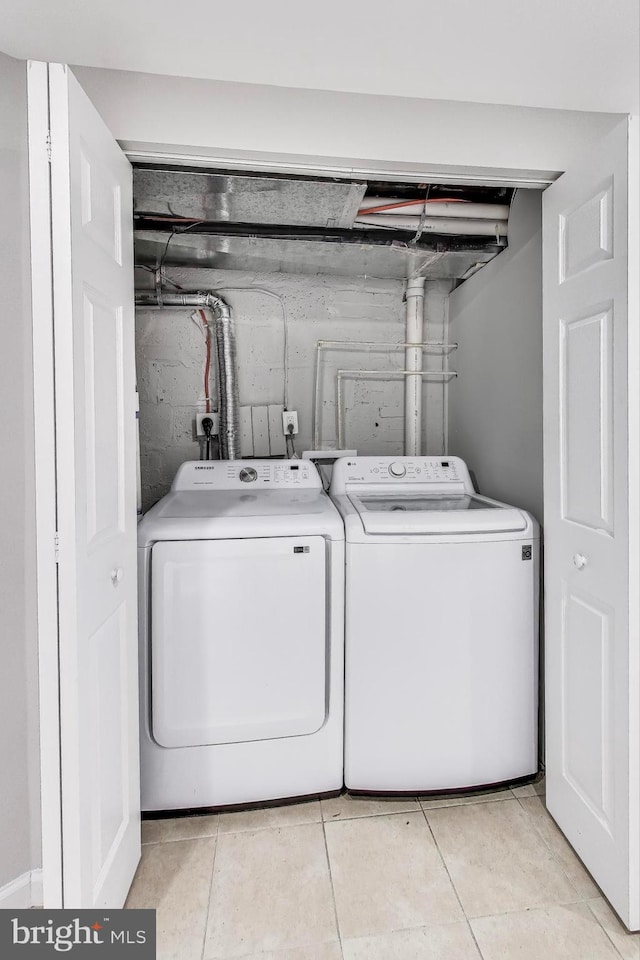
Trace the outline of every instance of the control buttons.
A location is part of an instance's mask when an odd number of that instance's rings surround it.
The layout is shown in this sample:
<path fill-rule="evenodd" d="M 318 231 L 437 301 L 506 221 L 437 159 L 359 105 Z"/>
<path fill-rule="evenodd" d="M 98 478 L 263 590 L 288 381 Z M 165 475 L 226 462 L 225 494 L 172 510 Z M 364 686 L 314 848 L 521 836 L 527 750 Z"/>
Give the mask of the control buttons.
<path fill-rule="evenodd" d="M 392 462 L 389 466 L 388 470 L 390 475 L 394 477 L 400 478 L 405 476 L 406 472 L 406 468 L 403 463 L 397 462 Z"/>
<path fill-rule="evenodd" d="M 239 475 L 239 479 L 243 482 L 254 482 L 257 478 L 257 472 L 254 468 L 250 467 L 245 467 L 240 470 Z"/>

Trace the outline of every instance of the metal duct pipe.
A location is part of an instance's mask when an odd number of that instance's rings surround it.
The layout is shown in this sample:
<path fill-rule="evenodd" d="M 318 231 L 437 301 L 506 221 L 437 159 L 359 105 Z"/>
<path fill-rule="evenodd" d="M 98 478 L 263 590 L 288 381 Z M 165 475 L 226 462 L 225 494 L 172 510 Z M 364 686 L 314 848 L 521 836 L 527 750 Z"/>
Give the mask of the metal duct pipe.
<path fill-rule="evenodd" d="M 235 325 L 228 305 L 217 297 L 217 304 L 214 310 L 214 325 L 217 348 L 218 381 L 219 389 L 219 427 L 220 455 L 222 460 L 234 460 L 240 458 L 240 424 Z"/>
<path fill-rule="evenodd" d="M 135 296 L 136 306 L 147 307 L 193 307 L 212 310 L 214 320 L 214 331 L 217 348 L 217 377 L 219 393 L 219 434 L 221 459 L 234 460 L 240 458 L 240 428 L 235 329 L 229 306 L 224 300 L 212 292 L 174 293 L 138 291 Z"/>
<path fill-rule="evenodd" d="M 405 413 L 404 426 L 405 456 L 419 456 L 421 452 L 422 418 L 422 368 L 423 354 L 422 345 L 423 337 L 425 277 L 408 280 L 406 295 L 406 330 L 405 341 L 407 345 L 405 352 L 405 370 L 416 371 L 416 376 L 408 375 L 405 380 Z"/>

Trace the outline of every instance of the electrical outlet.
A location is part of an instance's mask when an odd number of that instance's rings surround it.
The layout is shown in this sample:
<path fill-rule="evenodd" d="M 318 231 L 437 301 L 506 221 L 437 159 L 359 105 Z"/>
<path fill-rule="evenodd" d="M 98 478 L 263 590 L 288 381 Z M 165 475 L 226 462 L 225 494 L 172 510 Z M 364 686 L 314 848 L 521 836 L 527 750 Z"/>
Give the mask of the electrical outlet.
<path fill-rule="evenodd" d="M 206 436 L 202 423 L 207 417 L 213 419 L 213 426 L 211 431 L 211 435 L 214 436 L 218 435 L 218 412 L 211 412 L 209 413 L 200 413 L 196 414 L 195 423 L 196 437 L 202 437 Z"/>
<path fill-rule="evenodd" d="M 283 432 L 285 436 L 290 435 L 298 435 L 298 416 L 297 411 L 286 410 L 282 412 Z M 293 428 L 291 431 L 291 425 Z"/>

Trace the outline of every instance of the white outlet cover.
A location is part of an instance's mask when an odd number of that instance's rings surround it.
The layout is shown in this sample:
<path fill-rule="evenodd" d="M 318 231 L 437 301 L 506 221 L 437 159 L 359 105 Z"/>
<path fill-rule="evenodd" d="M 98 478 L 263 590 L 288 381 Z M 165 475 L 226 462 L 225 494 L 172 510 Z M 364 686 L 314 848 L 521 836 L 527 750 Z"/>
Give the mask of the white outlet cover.
<path fill-rule="evenodd" d="M 212 436 L 216 436 L 219 432 L 218 425 L 218 412 L 208 412 L 196 414 L 196 436 L 201 437 L 205 437 L 205 432 L 202 426 L 203 420 L 209 416 L 213 421 L 213 427 L 211 433 Z"/>
<path fill-rule="evenodd" d="M 290 434 L 289 426 L 293 425 L 292 435 L 298 435 L 298 416 L 297 411 L 286 410 L 282 412 L 283 428 L 283 432 L 285 436 Z"/>

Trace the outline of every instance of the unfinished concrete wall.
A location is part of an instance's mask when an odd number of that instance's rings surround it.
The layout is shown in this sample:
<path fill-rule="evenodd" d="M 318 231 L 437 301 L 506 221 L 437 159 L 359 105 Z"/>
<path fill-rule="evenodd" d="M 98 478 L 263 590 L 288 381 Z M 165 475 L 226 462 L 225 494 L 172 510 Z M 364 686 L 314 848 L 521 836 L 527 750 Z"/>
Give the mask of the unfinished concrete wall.
<path fill-rule="evenodd" d="M 283 404 L 285 392 L 284 363 L 286 321 L 288 407 L 298 411 L 300 432 L 296 439 L 297 452 L 312 448 L 316 342 L 322 340 L 404 341 L 404 281 L 297 276 L 275 273 L 259 275 L 234 271 L 184 270 L 172 268 L 166 273 L 187 290 L 216 289 L 230 303 L 236 320 L 241 405 Z M 166 492 L 180 462 L 199 457 L 199 448 L 193 437 L 194 414 L 204 411 L 203 375 L 205 350 L 203 336 L 191 318 L 191 309 L 137 310 L 137 362 L 140 399 L 141 460 L 144 510 Z M 345 444 L 364 454 L 401 454 L 403 449 L 403 381 L 345 380 Z M 338 369 L 403 369 L 403 350 L 367 350 L 355 345 L 324 352 L 320 377 L 321 397 L 319 432 L 322 447 L 334 449 L 337 441 L 336 400 L 336 373 Z M 425 385 L 427 453 L 444 452 L 443 386 Z M 426 337 L 441 340 L 446 328 L 446 299 L 450 289 L 448 281 L 428 284 L 425 313 L 427 320 Z M 429 356 L 424 359 L 435 370 L 441 367 L 441 356 Z M 137 286 L 150 286 L 150 274 L 139 275 Z"/>

